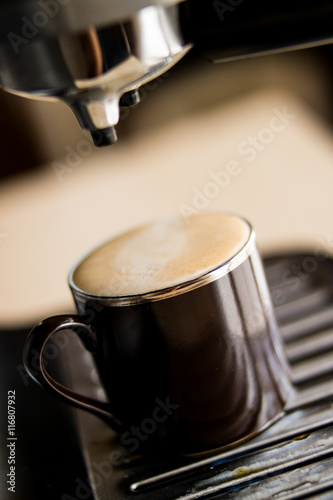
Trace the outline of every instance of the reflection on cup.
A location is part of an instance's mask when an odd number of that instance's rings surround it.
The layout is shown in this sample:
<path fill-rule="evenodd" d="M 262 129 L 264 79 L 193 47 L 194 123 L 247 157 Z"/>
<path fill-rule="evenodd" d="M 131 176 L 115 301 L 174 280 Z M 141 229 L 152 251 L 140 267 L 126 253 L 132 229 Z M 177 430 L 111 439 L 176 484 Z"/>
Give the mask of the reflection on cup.
<path fill-rule="evenodd" d="M 49 318 L 34 328 L 27 340 L 25 348 L 25 364 L 33 378 L 55 395 L 72 404 L 100 416 L 121 434 L 123 444 L 134 450 L 133 428 L 144 434 L 144 444 L 163 446 L 179 453 L 197 453 L 236 444 L 255 435 L 281 416 L 291 390 L 289 372 L 261 261 L 256 249 L 254 232 L 246 221 L 233 215 L 216 213 L 194 215 L 187 221 L 176 218 L 151 223 L 113 239 L 80 261 L 70 273 L 69 283 L 78 311 L 78 315 L 65 315 Z M 60 385 L 49 376 L 43 366 L 42 353 L 47 340 L 57 332 L 69 328 L 77 332 L 88 349 L 92 351 L 101 380 L 110 402 L 102 403 L 73 393 Z M 32 351 L 39 353 L 39 369 L 37 373 L 32 366 Z"/>

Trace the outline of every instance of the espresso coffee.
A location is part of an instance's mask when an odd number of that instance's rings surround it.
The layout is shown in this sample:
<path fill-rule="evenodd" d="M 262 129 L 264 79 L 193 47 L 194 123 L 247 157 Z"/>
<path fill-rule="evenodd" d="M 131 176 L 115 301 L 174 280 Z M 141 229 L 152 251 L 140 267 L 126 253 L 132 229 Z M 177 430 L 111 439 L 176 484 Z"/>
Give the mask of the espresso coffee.
<path fill-rule="evenodd" d="M 236 444 L 255 435 L 281 416 L 291 390 L 288 366 L 259 254 L 256 249 L 254 232 L 249 224 L 239 217 L 223 214 L 197 214 L 186 221 L 174 218 L 147 225 L 115 238 L 79 262 L 69 275 L 69 283 L 78 313 L 47 318 L 32 331 L 25 348 L 25 363 L 28 370 L 47 390 L 73 405 L 91 412 L 107 421 L 112 428 L 118 432 L 121 443 L 132 453 L 136 453 L 139 447 L 146 452 L 198 453 Z M 98 372 L 109 402 L 93 400 L 67 390 L 45 375 L 45 369 L 36 370 L 36 352 L 40 368 L 43 363 L 43 350 L 48 339 L 62 329 L 73 329 L 92 352 Z"/>
<path fill-rule="evenodd" d="M 243 220 L 232 215 L 222 214 L 199 214 L 191 216 L 187 221 L 180 218 L 172 218 L 149 224 L 120 236 L 105 244 L 90 255 L 79 265 L 74 274 L 73 281 L 76 286 L 87 293 L 102 296 L 116 296 L 137 295 L 178 285 L 196 278 L 211 271 L 232 258 L 244 247 L 250 237 L 250 229 L 248 224 Z"/>

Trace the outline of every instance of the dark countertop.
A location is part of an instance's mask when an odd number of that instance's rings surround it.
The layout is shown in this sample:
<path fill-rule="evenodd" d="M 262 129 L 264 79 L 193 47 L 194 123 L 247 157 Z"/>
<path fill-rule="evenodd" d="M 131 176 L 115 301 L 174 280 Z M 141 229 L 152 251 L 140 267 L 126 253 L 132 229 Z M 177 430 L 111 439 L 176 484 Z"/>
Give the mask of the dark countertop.
<path fill-rule="evenodd" d="M 10 331 L 0 330 L 0 372 L 1 376 L 0 389 L 0 461 L 1 467 L 0 496 L 2 500 L 12 499 L 19 500 L 73 500 L 78 498 L 93 499 L 87 486 L 86 472 L 71 421 L 71 415 L 67 407 L 47 394 L 30 379 L 24 369 L 22 361 L 22 348 L 28 330 L 14 330 Z M 16 419 L 15 431 L 17 439 L 15 443 L 15 494 L 8 490 L 7 480 L 10 466 L 8 462 L 10 450 L 8 437 L 7 400 L 9 391 L 15 391 Z"/>

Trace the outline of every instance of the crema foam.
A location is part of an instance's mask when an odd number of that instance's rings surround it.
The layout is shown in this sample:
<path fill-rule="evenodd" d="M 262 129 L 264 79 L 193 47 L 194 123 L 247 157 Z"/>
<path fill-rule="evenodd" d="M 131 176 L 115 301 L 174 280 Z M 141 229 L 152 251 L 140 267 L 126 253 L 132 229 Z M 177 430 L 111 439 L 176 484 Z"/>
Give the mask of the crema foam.
<path fill-rule="evenodd" d="M 87 293 L 95 295 L 113 297 L 143 294 L 179 285 L 196 278 L 222 265 L 236 255 L 246 244 L 250 236 L 250 227 L 245 221 L 233 215 L 219 214 L 200 214 L 189 217 L 187 221 L 180 218 L 171 218 L 148 224 L 119 236 L 105 244 L 93 252 L 78 265 L 73 275 L 73 282 L 75 286 Z"/>

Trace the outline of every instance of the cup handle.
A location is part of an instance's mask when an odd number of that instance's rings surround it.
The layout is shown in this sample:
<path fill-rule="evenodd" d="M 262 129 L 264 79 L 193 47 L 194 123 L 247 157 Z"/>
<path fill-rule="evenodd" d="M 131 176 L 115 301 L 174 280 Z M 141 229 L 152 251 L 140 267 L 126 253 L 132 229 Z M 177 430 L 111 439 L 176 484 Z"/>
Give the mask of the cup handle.
<path fill-rule="evenodd" d="M 110 404 L 83 395 L 79 395 L 67 388 L 52 378 L 47 372 L 43 363 L 43 351 L 49 339 L 58 332 L 65 330 L 71 330 L 79 336 L 86 349 L 93 352 L 98 348 L 98 342 L 96 333 L 91 325 L 87 325 L 79 315 L 57 315 L 46 319 L 39 323 L 30 333 L 25 342 L 23 353 L 23 359 L 25 367 L 29 375 L 40 385 L 57 398 L 73 406 L 87 411 L 98 416 L 105 421 L 117 432 L 123 431 L 124 427 L 122 423 L 110 412 Z"/>

